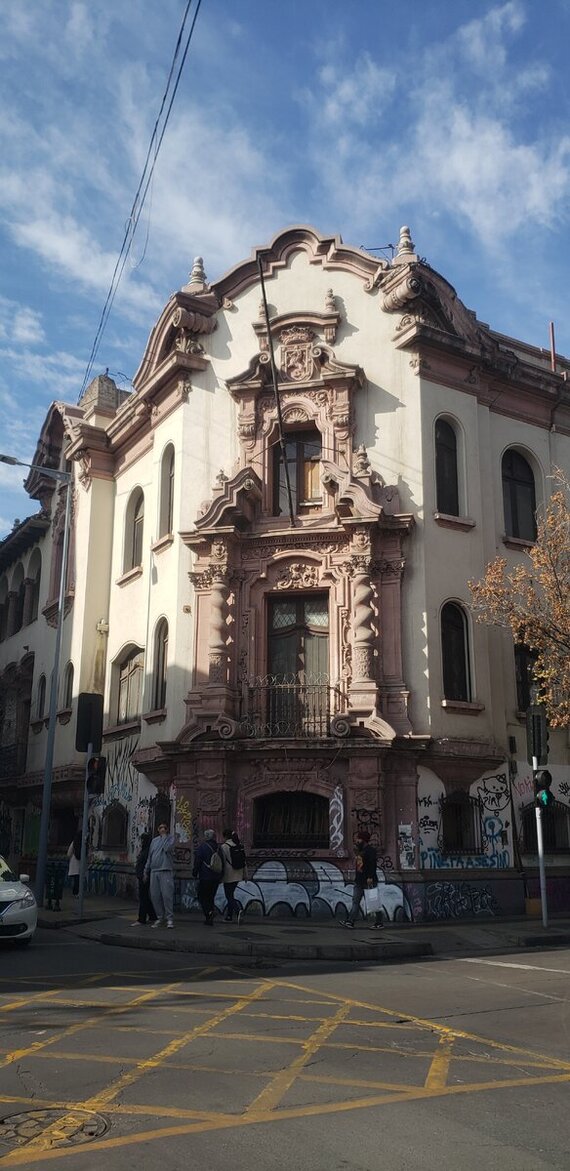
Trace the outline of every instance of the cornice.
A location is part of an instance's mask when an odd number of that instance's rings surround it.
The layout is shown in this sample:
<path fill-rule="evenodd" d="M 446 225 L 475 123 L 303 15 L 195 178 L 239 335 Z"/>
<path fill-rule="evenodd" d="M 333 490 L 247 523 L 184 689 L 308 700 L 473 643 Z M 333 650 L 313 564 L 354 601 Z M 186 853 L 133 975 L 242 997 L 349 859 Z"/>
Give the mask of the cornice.
<path fill-rule="evenodd" d="M 388 262 L 374 257 L 360 249 L 345 245 L 340 235 L 323 237 L 314 227 L 298 224 L 279 231 L 265 247 L 256 247 L 247 259 L 232 268 L 210 287 L 220 305 L 224 299 L 231 299 L 259 282 L 258 257 L 262 258 L 265 279 L 270 279 L 281 269 L 286 268 L 292 255 L 297 252 L 305 252 L 311 264 L 320 266 L 326 270 L 337 270 L 352 273 L 361 279 L 366 291 L 372 291 L 388 268 Z"/>

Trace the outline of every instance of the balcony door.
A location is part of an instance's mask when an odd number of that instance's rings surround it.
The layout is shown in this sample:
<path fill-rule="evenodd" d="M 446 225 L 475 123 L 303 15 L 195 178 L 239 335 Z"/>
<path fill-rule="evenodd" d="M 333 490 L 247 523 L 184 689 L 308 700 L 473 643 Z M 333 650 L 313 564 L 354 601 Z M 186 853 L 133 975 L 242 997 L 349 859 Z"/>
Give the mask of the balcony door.
<path fill-rule="evenodd" d="M 329 683 L 329 618 L 327 593 L 271 598 L 269 603 L 268 672 L 270 677 L 269 722 L 280 730 L 275 734 L 288 735 L 326 735 L 328 727 Z"/>

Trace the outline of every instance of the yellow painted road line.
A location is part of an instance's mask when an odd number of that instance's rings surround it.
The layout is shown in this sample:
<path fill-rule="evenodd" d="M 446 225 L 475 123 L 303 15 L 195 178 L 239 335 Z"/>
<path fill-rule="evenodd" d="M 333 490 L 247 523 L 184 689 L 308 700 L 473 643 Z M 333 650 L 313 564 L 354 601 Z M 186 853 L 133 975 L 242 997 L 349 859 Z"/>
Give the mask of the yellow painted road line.
<path fill-rule="evenodd" d="M 282 1070 L 258 1096 L 247 1110 L 247 1114 L 263 1113 L 268 1110 L 274 1110 L 296 1079 L 297 1075 L 339 1025 L 344 1021 L 350 1010 L 349 1005 L 342 1005 L 334 1016 L 320 1024 L 319 1028 L 303 1043 L 303 1050 L 288 1067 Z"/>
<path fill-rule="evenodd" d="M 434 1055 L 428 1072 L 425 1081 L 425 1089 L 436 1089 L 446 1086 L 449 1073 L 449 1069 L 455 1037 L 449 1035 L 440 1036 L 438 1047 Z"/>
<path fill-rule="evenodd" d="M 169 985 L 164 988 L 152 989 L 130 1001 L 126 1004 L 105 1009 L 97 1015 L 67 1027 L 47 1038 L 20 1049 L 14 1050 L 0 1059 L 0 1069 L 19 1060 L 23 1057 L 31 1056 L 63 1039 L 67 1039 L 81 1031 L 106 1023 L 109 1018 L 124 1013 L 149 1001 L 168 990 Z"/>
<path fill-rule="evenodd" d="M 570 1062 L 548 1056 L 541 1053 L 491 1039 L 434 1022 L 427 1019 L 416 1017 L 408 1013 L 404 1014 L 384 1007 L 330 993 L 329 995 L 332 1002 L 348 1003 L 358 1008 L 362 1008 L 393 1017 L 406 1016 L 407 1021 L 415 1023 L 419 1027 L 443 1034 L 449 1034 L 458 1039 L 471 1041 L 498 1050 L 515 1054 L 521 1054 L 544 1062 L 551 1068 L 558 1068 L 562 1070 L 570 1071 Z M 280 985 L 306 992 L 311 991 L 303 985 L 287 981 L 275 980 L 276 985 Z"/>
<path fill-rule="evenodd" d="M 159 1068 L 168 1058 L 197 1037 L 204 1035 L 226 1018 L 239 1012 L 257 996 L 262 994 L 264 987 L 260 985 L 258 989 L 223 1009 L 212 1018 L 172 1041 L 150 1058 L 137 1061 L 135 1067 L 123 1074 L 104 1089 L 82 1103 L 80 1110 L 97 1111 L 108 1106 L 114 1098 L 151 1070 Z M 64 1138 L 69 1127 L 74 1125 L 78 1116 L 73 1110 L 53 1122 L 27 1144 L 26 1151 L 40 1151 L 45 1154 Z"/>
<path fill-rule="evenodd" d="M 382 1094 L 356 1100 L 268 1111 L 264 1114 L 247 1114 L 231 1117 L 223 1114 L 213 1121 L 200 1121 L 177 1126 L 157 1128 L 90 1142 L 86 1150 L 77 1147 L 46 1150 L 36 1150 L 29 1146 L 10 1152 L 2 1161 L 2 1166 L 22 1166 L 74 1157 L 81 1153 L 92 1153 L 148 1143 L 159 1139 L 163 1144 L 167 1138 L 259 1125 L 322 1115 L 336 1114 L 388 1105 L 397 1106 L 419 1100 L 476 1092 L 496 1091 L 498 1087 L 505 1088 L 518 1088 L 533 1085 L 564 1083 L 570 1081 L 570 1074 L 559 1074 L 544 1078 L 516 1080 L 498 1083 L 483 1083 L 472 1086 L 448 1086 L 432 1090 L 414 1088 L 398 1097 L 393 1094 Z"/>
<path fill-rule="evenodd" d="M 0 1012 L 5 1013 L 16 1010 L 21 1007 L 25 1007 L 31 1004 L 39 1002 L 51 997 L 58 995 L 58 989 L 50 988 L 37 993 L 33 993 L 17 999 L 6 1004 L 0 1004 Z M 78 982 L 80 986 L 86 986 L 93 982 L 94 976 L 91 974 Z"/>
<path fill-rule="evenodd" d="M 263 992 L 263 986 L 248 994 L 222 1010 L 213 1017 L 176 1038 L 150 1058 L 139 1061 L 134 1069 L 126 1073 L 104 1090 L 87 1101 L 86 1108 L 97 1110 L 104 1107 L 120 1093 L 149 1071 L 157 1068 L 162 1065 L 172 1056 L 195 1039 L 206 1034 L 227 1018 L 240 1012 L 253 1000 Z"/>

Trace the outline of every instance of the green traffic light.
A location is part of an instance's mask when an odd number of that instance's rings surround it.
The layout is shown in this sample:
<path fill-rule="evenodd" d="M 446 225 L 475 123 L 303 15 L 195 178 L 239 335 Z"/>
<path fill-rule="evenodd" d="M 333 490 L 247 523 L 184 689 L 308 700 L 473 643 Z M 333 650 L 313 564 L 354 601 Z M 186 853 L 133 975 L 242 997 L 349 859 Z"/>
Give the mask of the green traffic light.
<path fill-rule="evenodd" d="M 538 803 L 545 808 L 547 808 L 551 806 L 554 800 L 553 794 L 549 790 L 545 789 L 542 789 L 537 792 L 536 797 L 537 803 Z"/>

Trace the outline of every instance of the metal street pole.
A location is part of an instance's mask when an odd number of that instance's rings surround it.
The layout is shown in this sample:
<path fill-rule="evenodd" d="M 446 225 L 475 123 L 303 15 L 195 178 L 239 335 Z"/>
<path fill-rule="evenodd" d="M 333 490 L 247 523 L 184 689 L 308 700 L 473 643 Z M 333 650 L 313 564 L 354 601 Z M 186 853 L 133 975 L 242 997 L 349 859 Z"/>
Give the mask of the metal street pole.
<path fill-rule="evenodd" d="M 67 484 L 67 495 L 64 522 L 64 536 L 60 571 L 56 637 L 51 679 L 47 745 L 45 758 L 41 814 L 35 886 L 35 895 L 38 906 L 43 907 L 47 862 L 54 752 L 57 717 L 57 701 L 59 678 L 59 667 L 63 626 L 65 593 L 71 512 L 72 485 L 72 473 L 28 463 L 6 455 L 0 455 L 0 462 L 15 466 L 27 467 Z"/>
<path fill-rule="evenodd" d="M 88 777 L 89 763 L 93 753 L 93 744 L 89 742 L 85 765 L 84 792 L 82 822 L 82 837 L 80 867 L 79 902 L 78 907 L 78 916 L 80 920 L 83 915 L 84 893 L 84 886 L 87 870 L 87 850 L 89 799 L 88 784 Z"/>
<path fill-rule="evenodd" d="M 542 811 L 540 806 L 536 801 L 535 809 L 537 836 L 537 847 L 539 867 L 539 876 L 542 917 L 542 923 L 544 928 L 548 928 L 548 918 L 547 901 L 543 839 L 542 824 Z M 539 766 L 538 757 L 533 756 L 533 778 L 535 777 Z"/>

